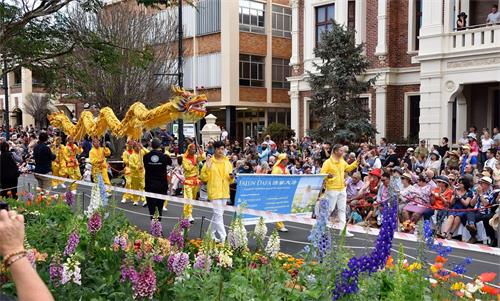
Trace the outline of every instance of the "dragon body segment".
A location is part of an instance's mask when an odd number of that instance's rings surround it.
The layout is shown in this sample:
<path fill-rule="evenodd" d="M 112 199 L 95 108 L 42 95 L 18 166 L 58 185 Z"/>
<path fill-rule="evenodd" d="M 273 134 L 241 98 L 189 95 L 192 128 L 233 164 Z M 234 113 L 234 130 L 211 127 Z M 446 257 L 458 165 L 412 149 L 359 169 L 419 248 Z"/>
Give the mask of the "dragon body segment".
<path fill-rule="evenodd" d="M 49 121 L 52 126 L 60 128 L 64 133 L 78 140 L 82 139 L 85 135 L 101 137 L 108 131 L 113 135 L 119 137 L 128 137 L 134 139 L 139 139 L 142 134 L 142 129 L 150 129 L 162 126 L 177 119 L 183 119 L 187 121 L 198 121 L 206 115 L 205 105 L 208 99 L 205 94 L 196 95 L 177 87 L 173 87 L 173 96 L 169 101 L 150 110 L 141 102 L 137 102 L 131 105 L 124 118 L 120 121 L 116 116 L 111 108 L 105 107 L 100 110 L 97 117 L 90 111 L 84 111 L 75 125 L 63 112 L 57 112 L 53 113 L 48 116 Z"/>

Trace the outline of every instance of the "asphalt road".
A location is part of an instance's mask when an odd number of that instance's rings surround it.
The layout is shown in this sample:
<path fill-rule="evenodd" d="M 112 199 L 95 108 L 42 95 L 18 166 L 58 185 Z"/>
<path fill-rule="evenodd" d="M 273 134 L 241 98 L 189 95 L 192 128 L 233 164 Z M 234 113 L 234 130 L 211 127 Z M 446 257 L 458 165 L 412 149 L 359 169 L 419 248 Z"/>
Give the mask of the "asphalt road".
<path fill-rule="evenodd" d="M 500 275 L 500 256 L 492 254 L 458 249 L 454 249 L 449 256 L 451 264 L 462 262 L 467 257 L 473 258 L 473 263 L 467 269 L 466 276 L 473 277 L 483 272 L 495 272 Z M 308 225 L 287 222 L 286 226 L 290 231 L 286 233 L 280 233 L 281 243 L 281 250 L 286 253 L 295 254 L 300 253 L 308 243 L 307 238 L 312 227 Z M 116 200 L 119 209 L 125 213 L 130 222 L 145 230 L 149 230 L 149 218 L 147 209 L 140 206 L 134 206 L 130 203 L 124 204 L 120 203 L 122 193 L 114 192 L 110 200 Z M 354 237 L 346 238 L 346 247 L 350 249 L 354 254 L 359 255 L 370 253 L 373 247 L 376 237 L 365 233 L 355 233 Z M 190 238 L 201 237 L 208 229 L 212 212 L 209 208 L 198 207 L 196 205 L 193 209 L 193 216 L 196 220 L 189 233 Z M 169 233 L 182 215 L 182 204 L 170 202 L 168 206 L 168 211 L 163 213 L 163 217 L 162 222 L 164 233 Z M 404 252 L 409 260 L 417 256 L 417 243 L 413 242 L 395 239 L 393 242 L 393 257 L 397 257 L 400 246 L 404 247 Z M 88 206 L 91 192 L 90 187 L 80 186 L 77 191 L 84 196 L 83 202 L 74 205 L 86 208 Z M 27 189 L 36 185 L 36 181 L 32 175 L 20 176 L 19 184 L 23 187 L 19 189 Z M 224 213 L 224 222 L 226 226 L 230 224 L 233 214 L 229 212 Z M 274 224 L 268 224 L 269 234 L 274 226 Z M 252 231 L 254 226 L 247 226 L 247 231 Z M 434 255 L 428 254 L 429 260 L 433 260 Z M 250 239 L 250 247 L 255 243 Z M 59 188 L 59 192 L 64 191 Z"/>

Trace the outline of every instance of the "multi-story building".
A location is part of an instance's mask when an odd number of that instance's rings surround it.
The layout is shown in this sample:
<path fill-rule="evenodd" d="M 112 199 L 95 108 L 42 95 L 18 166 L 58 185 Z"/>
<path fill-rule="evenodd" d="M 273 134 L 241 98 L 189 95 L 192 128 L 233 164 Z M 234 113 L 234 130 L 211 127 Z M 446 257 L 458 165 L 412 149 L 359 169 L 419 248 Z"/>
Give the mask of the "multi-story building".
<path fill-rule="evenodd" d="M 443 135 L 456 142 L 469 125 L 490 128 L 500 125 L 500 25 L 485 25 L 487 16 L 494 4 L 500 4 L 497 0 L 299 0 L 290 0 L 292 11 L 292 57 L 290 63 L 293 69 L 290 80 L 291 112 L 291 125 L 301 137 L 318 121 L 308 112 L 311 93 L 307 80 L 309 71 L 314 72 L 313 63 L 316 59 L 313 52 L 317 40 L 322 30 L 331 26 L 332 20 L 356 30 L 356 43 L 365 43 L 365 51 L 372 64 L 365 76 L 369 77 L 379 74 L 374 87 L 367 93 L 362 95 L 370 109 L 372 122 L 376 125 L 380 137 L 384 136 L 394 142 L 418 137 L 436 144 Z M 462 11 L 468 15 L 467 28 L 456 30 L 457 16 Z"/>
<path fill-rule="evenodd" d="M 204 90 L 208 97 L 208 112 L 216 116 L 218 124 L 226 127 L 231 138 L 258 137 L 268 124 L 276 122 L 290 125 L 290 112 L 289 83 L 286 78 L 290 76 L 291 38 L 291 9 L 287 0 L 199 0 L 195 7 L 184 6 L 183 20 L 185 36 L 184 87 L 187 89 Z"/>

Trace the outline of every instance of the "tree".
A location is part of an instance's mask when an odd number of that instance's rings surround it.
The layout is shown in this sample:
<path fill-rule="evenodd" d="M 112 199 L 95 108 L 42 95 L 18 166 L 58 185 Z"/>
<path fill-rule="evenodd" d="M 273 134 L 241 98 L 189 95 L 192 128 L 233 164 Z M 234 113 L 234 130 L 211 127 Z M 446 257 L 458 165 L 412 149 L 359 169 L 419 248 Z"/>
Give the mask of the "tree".
<path fill-rule="evenodd" d="M 279 123 L 272 123 L 270 124 L 269 124 L 264 133 L 264 137 L 266 135 L 270 135 L 274 141 L 279 142 L 283 142 L 284 140 L 288 140 L 295 136 L 295 131 L 291 129 L 287 126 L 283 124 Z"/>
<path fill-rule="evenodd" d="M 43 128 L 47 126 L 47 116 L 50 112 L 49 106 L 50 104 L 50 97 L 46 94 L 41 95 L 39 94 L 29 94 L 24 104 L 24 108 L 27 113 L 34 117 L 35 125 L 40 128 Z"/>
<path fill-rule="evenodd" d="M 317 139 L 344 143 L 365 140 L 375 134 L 376 130 L 370 122 L 369 109 L 359 96 L 362 93 L 367 92 L 371 85 L 375 82 L 375 78 L 362 81 L 361 77 L 371 64 L 363 54 L 363 45 L 356 45 L 354 31 L 346 28 L 334 22 L 332 29 L 321 33 L 321 38 L 314 52 L 316 57 L 320 59 L 320 63 L 314 63 L 314 67 L 318 72 L 309 72 L 309 84 L 313 93 L 310 105 L 312 112 L 320 121 L 319 127 L 311 131 L 311 135 Z"/>

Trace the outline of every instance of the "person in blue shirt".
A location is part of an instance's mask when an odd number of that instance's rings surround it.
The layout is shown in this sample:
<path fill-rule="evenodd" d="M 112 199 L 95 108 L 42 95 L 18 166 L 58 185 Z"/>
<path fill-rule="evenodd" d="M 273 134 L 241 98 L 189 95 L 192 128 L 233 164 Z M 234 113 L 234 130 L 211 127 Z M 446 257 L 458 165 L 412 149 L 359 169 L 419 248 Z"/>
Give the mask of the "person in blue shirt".
<path fill-rule="evenodd" d="M 268 162 L 269 160 L 270 153 L 270 149 L 267 142 L 263 142 L 261 146 L 261 150 L 259 152 L 259 159 L 261 163 L 264 162 Z"/>
<path fill-rule="evenodd" d="M 477 156 L 473 156 L 471 153 L 471 149 L 470 146 L 466 145 L 465 145 L 461 148 L 463 149 L 463 153 L 460 164 L 460 174 L 463 175 L 464 175 L 465 171 L 465 167 L 469 164 L 473 166 L 477 164 Z"/>
<path fill-rule="evenodd" d="M 489 220 L 494 216 L 494 210 L 490 207 L 493 203 L 495 199 L 492 188 L 493 181 L 490 177 L 484 176 L 479 181 L 475 192 L 470 204 L 476 210 L 467 212 L 466 227 L 471 236 L 468 243 L 477 243 L 476 233 L 477 235 L 477 229 L 476 224 L 481 221 L 482 221 L 487 234 L 490 238 L 492 244 L 496 245 L 495 229 L 489 224 Z"/>

